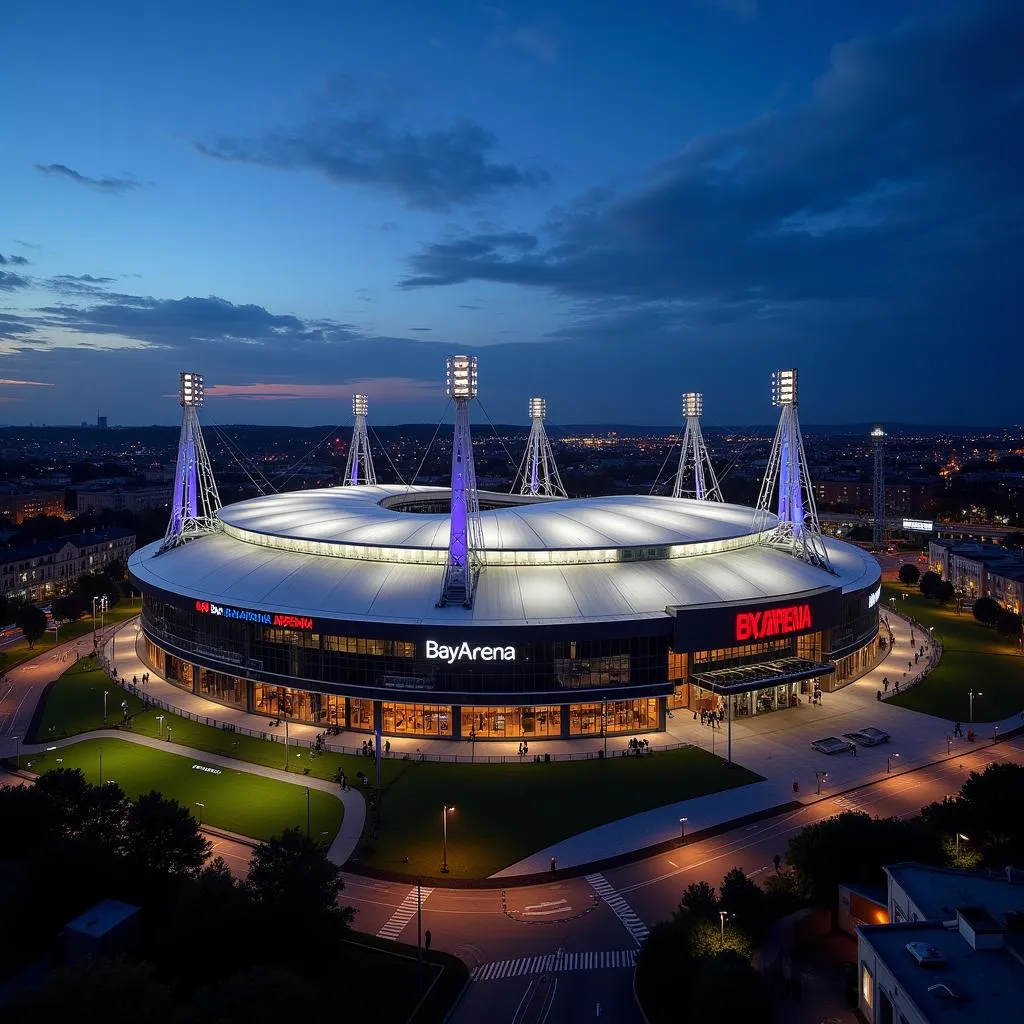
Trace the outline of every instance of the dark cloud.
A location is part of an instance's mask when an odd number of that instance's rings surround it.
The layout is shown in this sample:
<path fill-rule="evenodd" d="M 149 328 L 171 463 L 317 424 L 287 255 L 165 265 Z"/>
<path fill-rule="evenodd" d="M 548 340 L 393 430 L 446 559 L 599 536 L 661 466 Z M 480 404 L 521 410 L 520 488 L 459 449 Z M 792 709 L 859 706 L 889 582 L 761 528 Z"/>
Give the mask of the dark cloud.
<path fill-rule="evenodd" d="M 410 259 L 405 287 L 448 285 L 475 280 L 539 286 L 590 303 L 614 298 L 627 307 L 650 302 L 682 304 L 696 318 L 734 306 L 745 315 L 788 314 L 797 325 L 804 303 L 859 301 L 910 311 L 933 300 L 945 305 L 975 288 L 986 294 L 1019 284 L 1024 202 L 1024 68 L 1024 5 L 992 1 L 907 25 L 884 39 L 859 39 L 836 47 L 809 100 L 794 109 L 772 113 L 734 129 L 694 140 L 652 172 L 645 187 L 630 193 L 593 193 L 552 215 L 537 236 L 486 234 L 449 237 L 424 247 Z"/>
<path fill-rule="evenodd" d="M 23 266 L 29 264 L 29 260 L 22 256 L 13 254 L 6 257 L 0 252 L 0 266 L 9 265 L 19 265 Z"/>
<path fill-rule="evenodd" d="M 0 291 L 12 291 L 28 287 L 31 283 L 29 279 L 21 275 L 9 272 L 0 271 Z"/>
<path fill-rule="evenodd" d="M 16 238 L 12 240 L 17 244 L 25 248 L 36 250 L 40 249 L 42 247 L 38 244 L 34 244 Z"/>
<path fill-rule="evenodd" d="M 432 328 L 428 327 L 410 327 L 406 329 L 412 332 L 428 332 L 432 331 Z"/>
<path fill-rule="evenodd" d="M 101 277 L 88 274 L 80 275 L 69 275 L 65 274 L 49 278 L 45 283 L 49 290 L 65 295 L 94 296 L 109 293 L 105 286 L 114 282 L 116 278 L 108 277 Z"/>
<path fill-rule="evenodd" d="M 25 316 L 0 313 L 0 340 L 23 342 L 31 335 L 37 332 L 37 325 Z"/>
<path fill-rule="evenodd" d="M 479 310 L 483 308 L 483 307 L 477 305 L 467 304 L 458 304 L 456 308 L 468 310 Z"/>
<path fill-rule="evenodd" d="M 312 170 L 339 184 L 371 187 L 399 196 L 407 207 L 438 211 L 473 202 L 513 188 L 536 188 L 548 178 L 544 172 L 493 160 L 498 141 L 492 133 L 467 119 L 456 118 L 446 128 L 419 132 L 395 125 L 387 115 L 370 112 L 337 113 L 336 108 L 328 111 L 320 101 L 308 120 L 297 128 L 267 132 L 257 138 L 220 137 L 211 143 L 195 143 L 197 151 L 221 160 L 256 164 L 275 168 Z"/>
<path fill-rule="evenodd" d="M 139 180 L 130 175 L 112 176 L 97 178 L 84 175 L 65 165 L 56 163 L 47 165 L 35 164 L 36 169 L 44 175 L 64 177 L 78 184 L 109 194 L 116 195 L 135 190 L 148 183 Z"/>

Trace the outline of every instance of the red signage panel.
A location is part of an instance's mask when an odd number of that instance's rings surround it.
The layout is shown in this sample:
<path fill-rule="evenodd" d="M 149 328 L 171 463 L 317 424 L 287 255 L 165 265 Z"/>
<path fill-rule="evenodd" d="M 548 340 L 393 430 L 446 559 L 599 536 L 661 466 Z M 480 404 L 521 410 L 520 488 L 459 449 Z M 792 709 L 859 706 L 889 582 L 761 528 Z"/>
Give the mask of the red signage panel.
<path fill-rule="evenodd" d="M 758 611 L 740 612 L 735 617 L 735 638 L 737 642 L 749 642 L 803 631 L 812 629 L 811 606 L 806 603 Z"/>

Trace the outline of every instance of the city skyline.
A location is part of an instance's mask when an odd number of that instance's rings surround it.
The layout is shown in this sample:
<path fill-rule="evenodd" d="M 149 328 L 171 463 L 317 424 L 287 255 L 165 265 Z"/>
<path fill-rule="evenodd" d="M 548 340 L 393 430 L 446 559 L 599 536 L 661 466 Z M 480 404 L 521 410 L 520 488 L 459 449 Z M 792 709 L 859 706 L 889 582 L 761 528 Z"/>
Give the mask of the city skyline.
<path fill-rule="evenodd" d="M 374 423 L 436 422 L 444 409 L 443 356 L 461 350 L 480 356 L 480 399 L 493 422 L 525 423 L 528 397 L 547 396 L 552 423 L 670 425 L 678 421 L 680 392 L 703 391 L 707 426 L 771 423 L 768 374 L 785 365 L 801 369 L 801 417 L 811 425 L 887 422 L 960 426 L 1020 423 L 1021 224 L 1024 10 L 1008 0 L 868 3 L 831 8 L 741 0 L 696 0 L 673 7 L 643 4 L 629 21 L 611 3 L 394 5 L 342 14 L 314 1 L 236 19 L 227 5 L 179 4 L 174 22 L 115 1 L 94 12 L 63 2 L 13 13 L 9 62 L 20 100 L 5 120 L 8 159 L 0 171 L 7 207 L 0 243 L 0 419 L 10 424 L 90 422 L 98 409 L 113 424 L 174 424 L 178 370 L 203 372 L 211 422 L 286 424 L 348 423 L 352 392 L 368 393 Z"/>

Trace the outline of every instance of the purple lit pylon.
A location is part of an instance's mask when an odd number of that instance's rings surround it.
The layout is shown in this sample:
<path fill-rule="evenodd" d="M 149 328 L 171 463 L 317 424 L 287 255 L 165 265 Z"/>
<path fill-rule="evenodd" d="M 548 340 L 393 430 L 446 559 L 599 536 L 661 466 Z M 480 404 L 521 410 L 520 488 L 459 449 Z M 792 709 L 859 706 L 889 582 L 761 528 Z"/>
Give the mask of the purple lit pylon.
<path fill-rule="evenodd" d="M 518 470 L 512 493 L 553 497 L 566 497 L 566 492 L 559 475 L 549 439 L 544 426 L 546 411 L 546 400 L 540 396 L 529 399 L 529 413 L 531 420 L 531 429 L 523 459 Z"/>
<path fill-rule="evenodd" d="M 354 417 L 354 427 L 343 482 L 345 486 L 354 486 L 362 484 L 375 485 L 376 480 L 368 436 L 366 418 L 368 411 L 368 399 L 366 395 L 354 394 L 352 398 L 352 406 Z"/>

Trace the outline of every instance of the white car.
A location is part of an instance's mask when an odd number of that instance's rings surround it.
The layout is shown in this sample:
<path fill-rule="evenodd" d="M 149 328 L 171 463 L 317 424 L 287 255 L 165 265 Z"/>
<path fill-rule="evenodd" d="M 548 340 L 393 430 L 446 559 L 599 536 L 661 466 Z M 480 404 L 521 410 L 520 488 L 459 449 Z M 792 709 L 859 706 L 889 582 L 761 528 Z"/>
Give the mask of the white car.
<path fill-rule="evenodd" d="M 812 741 L 811 747 L 820 752 L 830 755 L 849 751 L 851 741 L 832 736 Z"/>

